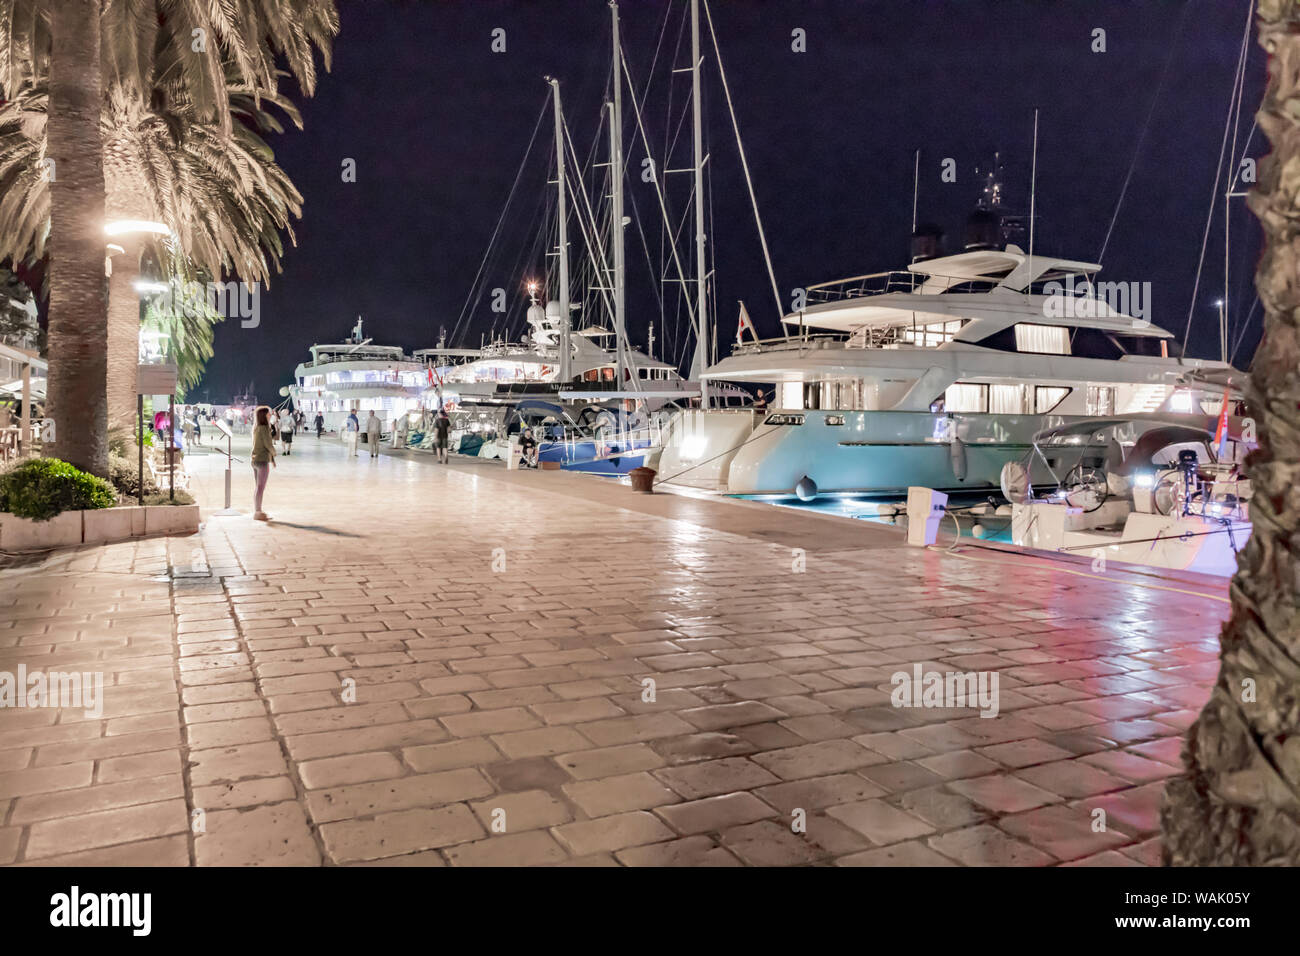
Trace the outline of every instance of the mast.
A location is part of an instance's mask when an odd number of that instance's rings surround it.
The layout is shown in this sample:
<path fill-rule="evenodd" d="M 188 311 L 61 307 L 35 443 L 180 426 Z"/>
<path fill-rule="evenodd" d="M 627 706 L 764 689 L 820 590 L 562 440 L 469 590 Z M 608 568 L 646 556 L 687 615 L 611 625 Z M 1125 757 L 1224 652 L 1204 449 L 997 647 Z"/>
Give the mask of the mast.
<path fill-rule="evenodd" d="M 619 30 L 619 12 L 617 3 L 611 0 L 613 68 L 613 97 L 611 105 L 610 140 L 610 153 L 612 194 L 613 293 L 618 387 L 622 389 L 625 378 L 627 349 L 626 320 L 625 236 L 623 180 L 622 111 L 621 82 L 622 66 Z"/>
<path fill-rule="evenodd" d="M 707 295 L 707 266 L 705 250 L 704 165 L 702 134 L 701 70 L 699 0 L 691 0 L 692 91 L 695 231 L 697 286 L 696 292 L 697 336 L 696 348 L 691 368 L 691 378 L 701 384 L 701 407 L 708 407 L 707 392 L 701 376 L 707 365 L 711 338 L 708 331 Z"/>
<path fill-rule="evenodd" d="M 560 336 L 559 340 L 558 379 L 561 384 L 569 383 L 571 376 L 569 261 L 568 256 L 566 191 L 563 128 L 563 118 L 558 79 L 547 78 L 552 87 L 555 134 L 558 232 Z"/>

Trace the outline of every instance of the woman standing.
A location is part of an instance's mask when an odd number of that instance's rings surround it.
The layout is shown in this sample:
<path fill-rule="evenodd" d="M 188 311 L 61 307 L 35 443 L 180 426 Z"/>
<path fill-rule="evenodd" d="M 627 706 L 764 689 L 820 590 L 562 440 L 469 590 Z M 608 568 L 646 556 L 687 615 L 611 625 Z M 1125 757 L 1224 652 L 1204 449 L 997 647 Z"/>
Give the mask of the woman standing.
<path fill-rule="evenodd" d="M 255 482 L 255 512 L 253 516 L 255 520 L 268 521 L 269 517 L 262 511 L 263 497 L 270 469 L 275 466 L 276 454 L 270 426 L 270 410 L 268 406 L 259 406 L 256 411 L 251 459 Z"/>

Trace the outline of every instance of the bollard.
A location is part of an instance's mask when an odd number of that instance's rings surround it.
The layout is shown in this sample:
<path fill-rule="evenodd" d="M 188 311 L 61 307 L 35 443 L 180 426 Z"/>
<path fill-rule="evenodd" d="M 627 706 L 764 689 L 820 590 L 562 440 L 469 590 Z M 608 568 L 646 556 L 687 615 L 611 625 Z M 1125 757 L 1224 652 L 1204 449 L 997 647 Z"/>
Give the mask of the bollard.
<path fill-rule="evenodd" d="M 944 516 L 948 498 L 946 494 L 922 487 L 908 487 L 907 512 L 908 519 L 907 540 L 909 545 L 918 546 L 927 546 L 935 543 L 940 524 Z"/>

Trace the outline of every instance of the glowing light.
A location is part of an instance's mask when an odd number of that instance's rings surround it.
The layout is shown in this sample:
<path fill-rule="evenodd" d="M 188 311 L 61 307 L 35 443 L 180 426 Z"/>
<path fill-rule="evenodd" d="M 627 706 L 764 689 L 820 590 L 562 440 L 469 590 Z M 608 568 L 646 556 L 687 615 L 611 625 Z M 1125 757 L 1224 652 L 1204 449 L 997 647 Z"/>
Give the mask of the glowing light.
<path fill-rule="evenodd" d="M 1189 413 L 1192 409 L 1192 394 L 1188 391 L 1180 390 L 1175 392 L 1171 399 L 1170 403 L 1171 411 Z"/>
<path fill-rule="evenodd" d="M 706 448 L 707 442 L 706 436 L 702 434 L 696 434 L 685 437 L 682 443 L 680 455 L 685 460 L 692 461 L 700 457 Z"/>
<path fill-rule="evenodd" d="M 167 292 L 170 286 L 166 283 L 141 280 L 137 280 L 131 284 L 137 293 L 152 294 Z"/>
<path fill-rule="evenodd" d="M 118 220 L 105 225 L 105 235 L 114 236 L 138 233 L 143 233 L 163 235 L 168 235 L 172 232 L 169 227 L 163 223 L 144 220 Z"/>
<path fill-rule="evenodd" d="M 1135 473 L 1133 482 L 1135 487 L 1144 488 L 1149 488 L 1154 486 L 1155 482 L 1155 474 L 1147 472 Z"/>

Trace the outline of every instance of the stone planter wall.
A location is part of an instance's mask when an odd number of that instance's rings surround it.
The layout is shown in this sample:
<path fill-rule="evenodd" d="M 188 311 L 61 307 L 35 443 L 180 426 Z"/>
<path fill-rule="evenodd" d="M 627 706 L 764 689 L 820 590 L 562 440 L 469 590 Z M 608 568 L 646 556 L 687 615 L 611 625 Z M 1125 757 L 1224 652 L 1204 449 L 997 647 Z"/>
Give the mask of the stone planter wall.
<path fill-rule="evenodd" d="M 187 534 L 197 532 L 199 524 L 199 505 L 135 506 L 64 512 L 47 521 L 38 521 L 0 512 L 0 551 L 15 552 L 118 542 L 137 537 L 167 534 Z"/>

